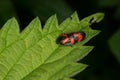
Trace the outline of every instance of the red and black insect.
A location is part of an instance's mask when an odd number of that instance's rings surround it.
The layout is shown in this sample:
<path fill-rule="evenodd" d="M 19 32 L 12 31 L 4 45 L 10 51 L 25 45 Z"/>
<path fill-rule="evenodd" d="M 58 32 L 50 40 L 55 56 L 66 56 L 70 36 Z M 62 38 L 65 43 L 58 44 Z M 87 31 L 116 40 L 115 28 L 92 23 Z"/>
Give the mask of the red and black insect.
<path fill-rule="evenodd" d="M 65 34 L 64 34 L 58 37 L 57 42 L 58 44 L 70 46 L 78 42 L 81 42 L 85 37 L 85 33 L 83 32 L 73 32 L 75 33 Z"/>

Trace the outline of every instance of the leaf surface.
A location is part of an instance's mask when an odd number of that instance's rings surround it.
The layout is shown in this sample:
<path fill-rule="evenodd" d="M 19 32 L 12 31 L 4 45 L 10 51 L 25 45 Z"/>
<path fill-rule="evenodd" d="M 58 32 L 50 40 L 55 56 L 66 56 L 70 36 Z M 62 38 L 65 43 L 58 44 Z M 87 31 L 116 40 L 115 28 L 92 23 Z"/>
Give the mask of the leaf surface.
<path fill-rule="evenodd" d="M 10 19 L 3 27 L 0 32 L 0 80 L 73 80 L 69 78 L 69 77 L 73 76 L 78 73 L 84 70 L 87 66 L 86 64 L 78 63 L 76 61 L 80 60 L 86 56 L 93 48 L 93 46 L 82 46 L 101 31 L 95 30 L 93 30 L 89 27 L 90 25 L 83 23 L 85 22 L 90 24 L 92 24 L 88 22 L 91 20 L 91 17 L 88 17 L 80 21 L 79 20 L 77 13 L 76 12 L 70 17 L 72 18 L 67 18 L 59 27 L 56 15 L 51 16 L 47 21 L 43 29 L 42 30 L 40 19 L 39 21 L 38 17 L 33 20 L 26 28 L 27 29 L 23 30 L 20 34 L 18 24 L 15 18 Z M 65 46 L 57 44 L 56 45 L 56 40 L 58 36 L 64 33 L 76 32 L 77 31 L 83 31 L 86 33 L 86 37 L 83 41 L 72 46 Z M 103 16 L 102 12 L 100 15 L 100 12 L 98 16 L 98 14 L 91 15 L 95 18 L 96 21 L 100 21 Z"/>

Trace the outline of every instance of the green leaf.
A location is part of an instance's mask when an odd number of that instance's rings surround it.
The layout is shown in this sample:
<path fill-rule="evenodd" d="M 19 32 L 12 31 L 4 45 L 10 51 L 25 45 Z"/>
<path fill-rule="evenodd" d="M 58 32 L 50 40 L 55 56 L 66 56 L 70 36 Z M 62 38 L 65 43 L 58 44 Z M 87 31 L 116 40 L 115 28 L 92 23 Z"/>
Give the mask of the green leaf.
<path fill-rule="evenodd" d="M 42 38 L 42 34 L 40 33 L 42 33 L 42 29 L 41 24 L 38 18 L 37 18 L 33 20 L 27 27 L 24 31 L 22 31 L 20 38 L 26 42 L 26 47 L 30 47 L 37 43 L 39 40 L 40 39 Z"/>
<path fill-rule="evenodd" d="M 43 30 L 43 34 L 46 35 L 57 30 L 58 30 L 58 22 L 56 16 L 57 15 L 54 15 L 50 17 L 47 21 L 45 25 Z M 53 27 L 53 25 L 54 25 L 54 26 Z"/>
<path fill-rule="evenodd" d="M 55 74 L 56 76 L 53 75 L 53 76 L 48 79 L 51 80 L 58 80 L 64 77 L 65 76 L 71 75 L 71 76 L 76 74 L 76 73 L 80 72 L 86 68 L 87 66 L 83 64 L 78 63 L 80 64 L 77 63 L 72 63 L 74 64 L 70 64 L 64 67 L 56 73 Z M 74 74 L 73 75 L 73 73 L 74 73 Z"/>
<path fill-rule="evenodd" d="M 16 22 L 15 18 L 13 18 L 9 20 L 8 21 L 3 27 L 0 31 L 0 51 L 4 49 L 6 47 L 7 47 L 13 43 L 18 39 L 19 35 L 19 27 L 17 21 Z M 13 33 L 13 31 L 14 31 L 14 32 Z"/>
<path fill-rule="evenodd" d="M 56 15 L 51 16 L 47 21 L 43 29 L 41 27 L 41 23 L 38 18 L 38 17 L 33 20 L 26 28 L 26 29 L 19 33 L 19 27 L 15 18 L 10 19 L 3 27 L 0 32 L 0 80 L 73 80 L 69 78 L 84 70 L 87 66 L 86 64 L 78 63 L 76 61 L 80 60 L 86 56 L 93 48 L 93 46 L 82 46 L 87 42 L 93 37 L 99 33 L 99 31 L 97 30 L 92 30 L 89 26 L 89 25 L 84 24 L 85 26 L 84 28 L 83 24 L 85 19 L 89 20 L 84 22 L 88 22 L 91 18 L 92 17 L 88 17 L 80 21 L 79 20 L 77 13 L 75 12 L 72 16 L 64 21 L 63 22 L 59 27 L 57 20 Z M 57 44 L 56 45 L 56 40 L 60 34 L 65 33 L 73 32 L 77 31 L 83 31 L 87 34 L 86 35 L 85 39 L 81 42 L 72 46 L 65 46 Z M 95 14 L 94 13 L 94 17 L 98 20 L 99 20 L 99 15 Z M 81 25 L 82 22 L 82 27 Z"/>
<path fill-rule="evenodd" d="M 77 31 L 81 31 L 80 30 L 79 28 L 82 28 L 78 26 L 80 25 L 80 23 L 77 13 L 76 12 L 72 14 L 74 15 L 71 16 L 71 18 L 67 18 L 66 20 L 61 23 L 60 28 L 61 29 L 63 33 L 68 33 Z M 73 28 L 74 28 L 74 29 L 73 30 Z"/>
<path fill-rule="evenodd" d="M 118 61 L 119 63 L 120 61 L 120 29 L 119 29 L 112 35 L 114 36 L 111 36 L 110 40 L 109 38 L 109 45 L 111 49 L 111 50 Z"/>

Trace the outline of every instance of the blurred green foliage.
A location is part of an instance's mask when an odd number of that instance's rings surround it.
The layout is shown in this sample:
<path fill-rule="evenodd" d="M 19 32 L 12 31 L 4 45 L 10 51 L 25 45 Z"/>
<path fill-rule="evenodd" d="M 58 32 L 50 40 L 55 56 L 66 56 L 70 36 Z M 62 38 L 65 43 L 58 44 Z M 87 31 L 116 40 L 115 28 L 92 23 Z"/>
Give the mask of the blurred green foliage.
<path fill-rule="evenodd" d="M 99 0 L 99 3 L 100 7 L 105 7 L 103 8 L 107 7 L 106 8 L 110 7 L 111 8 L 115 7 L 115 9 L 114 13 L 115 11 L 114 16 L 116 19 L 120 19 L 120 0 Z"/>
<path fill-rule="evenodd" d="M 14 16 L 16 16 L 16 11 L 15 13 L 14 7 L 11 1 L 9 0 L 0 0 L 0 27 L 10 18 Z"/>
<path fill-rule="evenodd" d="M 115 6 L 119 4 L 119 2 L 118 4 L 119 0 L 99 0 L 99 5 L 102 7 L 110 7 Z"/>
<path fill-rule="evenodd" d="M 116 31 L 110 39 L 109 42 L 110 47 L 115 57 L 118 59 L 118 60 L 120 64 L 120 29 Z"/>

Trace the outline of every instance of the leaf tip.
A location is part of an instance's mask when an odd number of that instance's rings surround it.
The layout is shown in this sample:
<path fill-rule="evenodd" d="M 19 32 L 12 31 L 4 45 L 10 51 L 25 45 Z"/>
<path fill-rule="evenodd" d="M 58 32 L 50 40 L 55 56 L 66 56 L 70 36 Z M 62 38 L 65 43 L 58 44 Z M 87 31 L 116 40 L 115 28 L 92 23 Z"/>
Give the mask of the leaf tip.
<path fill-rule="evenodd" d="M 37 16 L 32 20 L 35 21 L 40 21 L 38 16 Z"/>
<path fill-rule="evenodd" d="M 98 18 L 96 21 L 98 23 L 99 22 L 104 18 L 105 14 L 101 12 L 95 14 L 99 17 Z"/>
<path fill-rule="evenodd" d="M 53 14 L 55 15 L 51 16 L 57 20 L 57 14 Z"/>
<path fill-rule="evenodd" d="M 17 22 L 16 18 L 14 17 L 11 18 L 7 21 L 13 21 Z"/>
<path fill-rule="evenodd" d="M 76 10 L 71 16 L 71 18 L 75 18 L 73 17 L 78 18 L 78 14 Z"/>
<path fill-rule="evenodd" d="M 50 16 L 47 21 L 53 20 L 57 21 L 57 14 L 53 14 L 55 15 Z"/>

